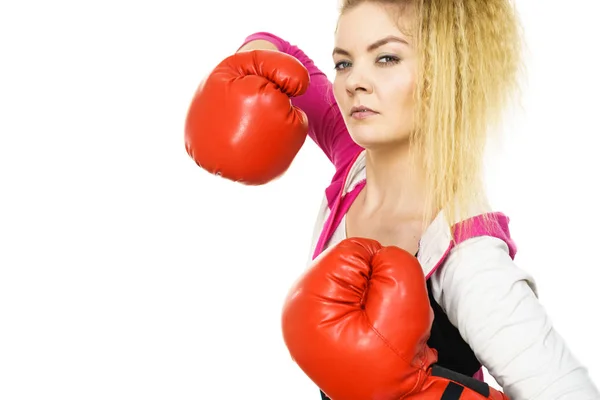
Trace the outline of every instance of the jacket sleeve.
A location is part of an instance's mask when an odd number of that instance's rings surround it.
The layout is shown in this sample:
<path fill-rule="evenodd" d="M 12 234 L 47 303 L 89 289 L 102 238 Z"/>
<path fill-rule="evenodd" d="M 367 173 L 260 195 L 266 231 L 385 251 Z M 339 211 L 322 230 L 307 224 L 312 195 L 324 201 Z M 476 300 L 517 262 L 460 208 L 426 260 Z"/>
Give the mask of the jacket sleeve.
<path fill-rule="evenodd" d="M 590 378 L 587 370 L 572 354 L 560 334 L 555 330 L 549 317 L 537 297 L 534 279 L 515 264 L 509 254 L 508 246 L 503 240 L 487 236 L 483 236 L 463 241 L 452 250 L 444 265 L 432 277 L 432 290 L 434 297 L 447 314 L 450 321 L 457 327 L 465 341 L 469 344 L 477 357 L 512 400 L 600 400 L 600 394 Z"/>

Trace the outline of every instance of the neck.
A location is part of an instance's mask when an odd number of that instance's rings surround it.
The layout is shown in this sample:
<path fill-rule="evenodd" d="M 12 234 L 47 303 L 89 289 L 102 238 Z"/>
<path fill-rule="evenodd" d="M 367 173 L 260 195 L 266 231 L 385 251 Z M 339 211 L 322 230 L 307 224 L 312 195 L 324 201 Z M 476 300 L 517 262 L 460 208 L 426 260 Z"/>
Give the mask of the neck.
<path fill-rule="evenodd" d="M 368 213 L 382 212 L 404 218 L 412 219 L 422 218 L 425 211 L 425 198 L 424 171 L 420 164 L 415 162 L 419 158 L 411 158 L 408 143 L 389 149 L 370 149 L 366 151 L 366 168 L 367 182 L 363 204 L 364 210 Z"/>

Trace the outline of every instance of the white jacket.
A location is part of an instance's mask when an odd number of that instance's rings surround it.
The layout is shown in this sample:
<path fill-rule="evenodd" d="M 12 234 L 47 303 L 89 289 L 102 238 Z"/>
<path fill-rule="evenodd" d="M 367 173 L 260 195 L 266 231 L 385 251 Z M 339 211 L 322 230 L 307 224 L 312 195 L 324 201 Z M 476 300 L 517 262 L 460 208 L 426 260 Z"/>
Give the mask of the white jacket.
<path fill-rule="evenodd" d="M 557 333 L 543 307 L 538 300 L 533 278 L 513 262 L 515 250 L 508 229 L 508 219 L 499 213 L 500 222 L 498 232 L 474 232 L 471 236 L 457 239 L 457 244 L 452 247 L 450 231 L 441 212 L 425 231 L 420 242 L 418 257 L 426 276 L 430 277 L 434 299 L 443 308 L 449 319 L 472 349 L 478 359 L 502 387 L 505 394 L 513 400 L 599 400 L 600 394 L 590 379 L 587 371 L 570 352 L 561 336 Z M 311 250 L 312 259 L 325 249 L 345 239 L 345 212 L 364 184 L 366 177 L 364 152 L 361 152 L 347 172 L 340 198 L 331 207 L 325 197 L 316 222 Z M 343 205 L 341 197 L 353 197 Z"/>

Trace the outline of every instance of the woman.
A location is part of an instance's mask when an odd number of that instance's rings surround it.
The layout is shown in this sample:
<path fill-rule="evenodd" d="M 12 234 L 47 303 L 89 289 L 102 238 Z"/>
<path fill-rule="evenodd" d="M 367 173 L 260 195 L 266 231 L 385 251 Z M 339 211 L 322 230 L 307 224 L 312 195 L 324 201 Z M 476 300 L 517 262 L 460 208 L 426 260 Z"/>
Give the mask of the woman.
<path fill-rule="evenodd" d="M 418 256 L 428 279 L 428 287 L 435 318 L 429 345 L 438 351 L 441 366 L 482 379 L 481 368 L 483 364 L 512 400 L 596 399 L 600 398 L 584 367 L 573 357 L 537 299 L 533 279 L 513 263 L 515 248 L 508 231 L 508 218 L 488 209 L 482 179 L 483 154 L 489 132 L 496 127 L 512 96 L 516 94 L 521 45 L 516 14 L 508 0 L 428 0 L 344 0 L 336 32 L 333 58 L 336 74 L 333 86 L 300 49 L 267 32 L 249 36 L 239 51 L 265 49 L 281 51 L 297 58 L 309 71 L 312 83 L 305 94 L 291 101 L 308 115 L 310 136 L 334 164 L 336 172 L 329 187 L 316 225 L 313 257 L 347 237 L 369 237 L 385 245 L 396 245 Z"/>

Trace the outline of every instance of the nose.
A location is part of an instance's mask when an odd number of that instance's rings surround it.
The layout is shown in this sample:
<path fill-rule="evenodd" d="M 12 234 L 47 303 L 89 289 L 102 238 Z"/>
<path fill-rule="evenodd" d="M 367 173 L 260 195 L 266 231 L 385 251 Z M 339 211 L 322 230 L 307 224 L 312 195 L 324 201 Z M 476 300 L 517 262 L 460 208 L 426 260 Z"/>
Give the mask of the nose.
<path fill-rule="evenodd" d="M 373 86 L 370 80 L 369 73 L 365 69 L 360 67 L 360 66 L 356 64 L 352 66 L 352 67 L 347 76 L 346 83 L 346 89 L 347 93 L 351 96 L 359 92 L 362 93 L 371 93 L 373 90 Z"/>

